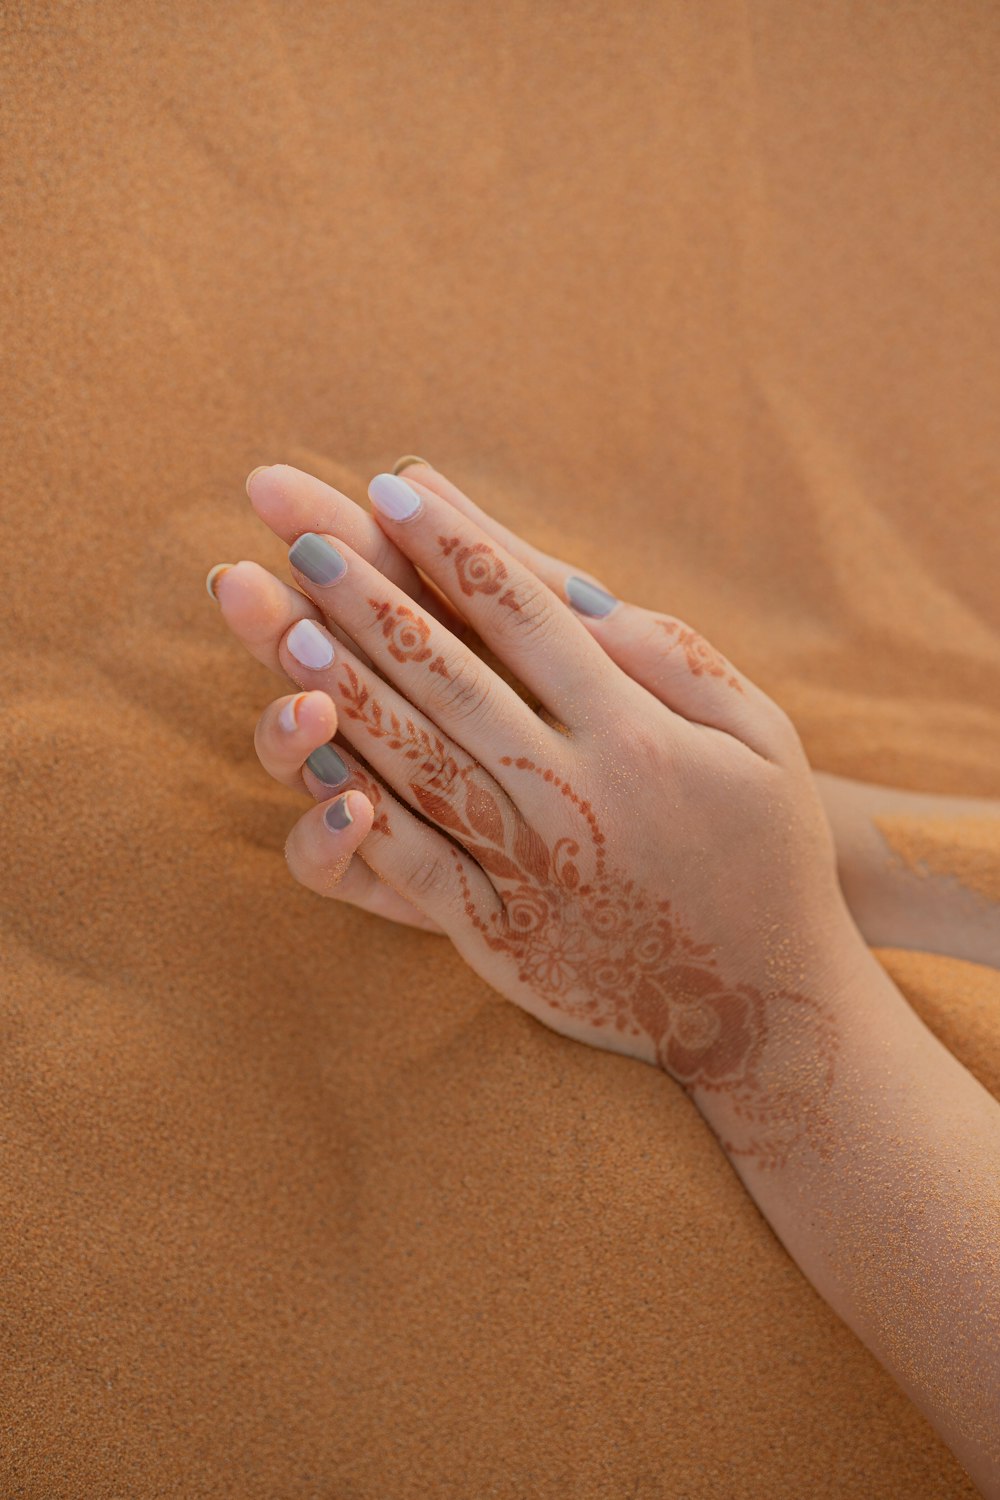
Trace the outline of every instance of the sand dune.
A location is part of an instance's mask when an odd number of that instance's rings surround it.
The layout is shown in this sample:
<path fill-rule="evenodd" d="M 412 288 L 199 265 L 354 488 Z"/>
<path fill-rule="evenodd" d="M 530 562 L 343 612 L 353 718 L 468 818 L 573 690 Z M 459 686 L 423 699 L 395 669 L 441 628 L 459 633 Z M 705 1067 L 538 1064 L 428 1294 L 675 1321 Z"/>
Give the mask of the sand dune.
<path fill-rule="evenodd" d="M 800 1276 L 679 1089 L 650 1069 L 561 1040 L 489 992 L 442 943 L 319 900 L 289 882 L 280 849 L 299 805 L 256 767 L 251 728 L 275 684 L 228 639 L 201 586 L 209 564 L 250 555 L 284 572 L 284 551 L 250 515 L 242 477 L 265 460 L 312 467 L 356 496 L 402 452 L 422 452 L 504 520 L 638 600 L 690 617 L 793 713 L 817 767 L 928 790 L 1000 795 L 1000 289 L 997 114 L 1000 14 L 980 5 L 916 0 L 904 7 L 504 5 L 181 5 L 33 4 L 5 22 L 7 356 L 4 393 L 4 799 L 3 1149 L 0 1492 L 25 1497 L 611 1497 L 958 1497 L 973 1489 L 929 1427 Z M 992 1088 L 1000 1081 L 1000 974 L 918 954 L 882 955 L 928 1022 Z"/>

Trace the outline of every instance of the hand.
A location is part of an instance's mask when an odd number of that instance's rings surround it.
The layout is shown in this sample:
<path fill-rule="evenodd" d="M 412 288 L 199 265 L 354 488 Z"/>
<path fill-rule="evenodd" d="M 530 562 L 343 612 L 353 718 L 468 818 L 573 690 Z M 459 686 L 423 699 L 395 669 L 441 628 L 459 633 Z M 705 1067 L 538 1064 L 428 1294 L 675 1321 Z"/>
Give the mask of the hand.
<path fill-rule="evenodd" d="M 653 694 L 620 671 L 564 602 L 456 507 L 417 480 L 379 476 L 371 491 L 387 536 L 423 572 L 564 729 L 542 722 L 521 698 L 438 620 L 414 609 L 413 601 L 344 541 L 308 535 L 292 548 L 291 562 L 314 608 L 305 622 L 294 594 L 248 563 L 229 570 L 216 583 L 220 603 L 239 634 L 304 688 L 323 690 L 336 706 L 349 784 L 369 791 L 372 807 L 353 791 L 349 798 L 364 864 L 442 930 L 488 983 L 559 1032 L 661 1065 L 702 1101 L 712 1095 L 716 1115 L 752 1155 L 780 1154 L 816 1120 L 834 1059 L 829 998 L 860 940 L 839 897 L 831 841 L 799 742 L 788 720 L 768 698 L 681 622 L 655 617 L 671 664 Z M 788 1087 L 761 1097 L 757 1072 L 778 1057 L 809 1057 L 808 1079 L 788 1067 Z M 254 476 L 253 500 L 265 518 L 289 472 L 278 467 Z M 300 821 L 300 844 L 322 842 L 323 810 L 315 809 Z M 329 491 L 341 521 L 350 502 Z M 333 859 L 343 866 L 347 845 L 342 838 Z M 367 778 L 359 751 L 383 784 Z"/>
<path fill-rule="evenodd" d="M 912 872 L 888 847 L 883 830 L 895 817 L 930 819 L 932 831 L 962 818 L 962 828 L 983 820 L 989 828 L 1000 816 L 1000 802 L 919 794 L 818 773 L 813 775 L 835 842 L 841 891 L 859 930 L 870 944 L 943 953 L 981 963 L 1000 964 L 1000 905 L 988 902 L 953 878 Z M 580 616 L 599 643 L 626 673 L 657 694 L 659 677 L 671 664 L 655 627 L 657 613 L 634 608 L 594 614 L 613 598 L 581 570 L 534 547 L 475 505 L 464 493 L 422 459 L 400 459 L 393 472 L 419 465 L 419 480 L 451 502 L 559 594 L 575 598 Z M 358 506 L 307 475 L 283 467 L 269 472 L 283 477 L 259 499 L 273 528 L 292 541 L 317 513 L 328 531 L 337 531 L 424 608 L 447 624 L 478 652 L 484 649 L 461 619 Z M 304 883 L 315 885 L 317 876 L 327 892 L 393 919 L 437 932 L 439 928 L 373 876 L 360 859 L 350 861 L 332 888 L 324 862 L 330 853 L 325 844 L 314 852 L 320 866 L 313 872 L 310 854 L 294 850 L 293 866 Z M 281 779 L 302 790 L 301 763 L 320 743 L 297 737 L 304 749 L 297 765 L 286 768 L 291 746 L 287 737 L 274 731 L 272 714 L 270 735 L 258 735 L 258 749 L 263 763 Z M 954 874 L 962 868 L 959 851 Z"/>

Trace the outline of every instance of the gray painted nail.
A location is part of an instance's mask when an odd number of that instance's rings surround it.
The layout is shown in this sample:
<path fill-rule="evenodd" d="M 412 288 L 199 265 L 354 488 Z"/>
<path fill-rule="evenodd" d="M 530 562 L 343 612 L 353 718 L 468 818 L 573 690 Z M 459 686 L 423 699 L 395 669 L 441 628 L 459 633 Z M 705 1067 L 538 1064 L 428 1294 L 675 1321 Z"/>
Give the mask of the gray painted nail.
<path fill-rule="evenodd" d="M 305 763 L 311 772 L 325 785 L 332 787 L 339 786 L 348 779 L 350 773 L 348 767 L 331 744 L 323 744 L 308 756 Z"/>
<path fill-rule="evenodd" d="M 329 543 L 325 537 L 311 533 L 306 533 L 298 538 L 289 551 L 289 561 L 311 581 L 321 586 L 327 586 L 337 581 L 346 572 L 347 564 L 340 552 Z"/>
<path fill-rule="evenodd" d="M 619 602 L 614 596 L 590 581 L 579 577 L 571 577 L 566 581 L 565 588 L 566 594 L 571 606 L 583 615 L 599 618 L 608 615 Z"/>
<path fill-rule="evenodd" d="M 345 795 L 340 797 L 328 807 L 324 815 L 324 820 L 328 828 L 334 831 L 341 831 L 351 824 L 353 820 Z"/>

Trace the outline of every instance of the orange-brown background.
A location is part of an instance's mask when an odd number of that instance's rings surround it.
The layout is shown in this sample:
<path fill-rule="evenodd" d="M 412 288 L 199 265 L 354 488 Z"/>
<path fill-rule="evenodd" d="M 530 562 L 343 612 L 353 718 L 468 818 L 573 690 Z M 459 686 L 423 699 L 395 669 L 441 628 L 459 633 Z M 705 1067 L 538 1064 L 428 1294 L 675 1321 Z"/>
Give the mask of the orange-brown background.
<path fill-rule="evenodd" d="M 925 1423 L 790 1263 L 684 1096 L 651 1069 L 562 1040 L 491 994 L 440 941 L 387 926 L 294 887 L 280 853 L 298 803 L 268 783 L 252 758 L 252 724 L 275 684 L 228 639 L 201 586 L 208 565 L 250 554 L 283 568 L 282 550 L 252 519 L 241 484 L 251 465 L 280 459 L 314 467 L 361 499 L 368 477 L 406 451 L 422 452 L 504 519 L 636 599 L 689 616 L 794 713 L 816 766 L 909 786 L 1000 795 L 998 109 L 1000 10 L 985 3 L 540 3 L 145 3 L 23 5 L 5 21 L 7 356 L 3 390 L 4 726 L 5 960 L 2 1018 L 3 1495 L 31 1497 L 626 1497 L 966 1497 L 972 1488 Z M 922 955 L 883 955 L 923 1015 L 993 1088 L 1000 1086 L 1000 977 Z"/>

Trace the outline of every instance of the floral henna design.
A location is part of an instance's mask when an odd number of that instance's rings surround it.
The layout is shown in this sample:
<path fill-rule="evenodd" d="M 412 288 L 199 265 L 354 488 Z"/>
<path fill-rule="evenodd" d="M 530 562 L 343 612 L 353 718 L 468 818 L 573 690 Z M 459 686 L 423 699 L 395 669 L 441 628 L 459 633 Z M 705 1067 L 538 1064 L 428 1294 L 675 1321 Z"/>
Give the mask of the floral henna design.
<path fill-rule="evenodd" d="M 668 900 L 652 897 L 607 863 L 604 836 L 592 807 L 562 777 L 524 757 L 501 757 L 501 764 L 539 776 L 557 790 L 581 824 L 578 836 L 560 836 L 551 847 L 517 814 L 511 826 L 474 764 L 459 765 L 439 738 L 374 702 L 350 665 L 343 664 L 344 713 L 414 763 L 408 788 L 424 814 L 459 843 L 503 888 L 504 912 L 484 919 L 476 908 L 458 849 L 453 850 L 468 919 L 491 950 L 506 956 L 517 966 L 517 977 L 556 1009 L 599 1030 L 606 1027 L 653 1041 L 657 1063 L 686 1089 L 725 1094 L 748 1139 L 724 1144 L 729 1153 L 751 1157 L 764 1167 L 781 1167 L 792 1148 L 805 1139 L 824 1157 L 830 1152 L 823 1128 L 823 1102 L 832 1084 L 837 1039 L 824 1008 L 801 994 L 727 982 L 719 972 L 712 947 L 694 942 Z M 785 1094 L 764 1093 L 755 1074 L 773 1029 L 768 1020 L 777 1007 L 791 1010 L 798 1030 L 810 1029 L 810 1054 L 820 1059 L 804 1087 L 794 1068 Z"/>
<path fill-rule="evenodd" d="M 398 661 L 426 662 L 433 654 L 427 643 L 430 636 L 430 627 L 426 621 L 405 606 L 392 607 L 386 602 L 370 599 L 369 603 L 375 612 L 376 618 L 381 624 L 390 654 Z M 441 656 L 437 654 L 426 669 L 436 673 L 450 681 L 450 675 Z"/>
<path fill-rule="evenodd" d="M 689 628 L 681 626 L 679 622 L 660 618 L 655 622 L 670 636 L 674 638 L 667 650 L 681 649 L 686 657 L 687 665 L 692 674 L 696 676 L 708 675 L 727 679 L 727 685 L 743 694 L 744 690 L 738 677 L 733 674 L 730 665 L 724 657 L 701 636 Z"/>
<path fill-rule="evenodd" d="M 837 1036 L 823 1008 L 804 996 L 782 990 L 763 992 L 749 984 L 728 984 L 719 972 L 711 947 L 693 941 L 667 899 L 654 899 L 606 863 L 605 840 L 591 806 L 557 775 L 525 758 L 502 757 L 502 763 L 537 774 L 557 788 L 583 822 L 582 839 L 560 837 L 550 851 L 538 835 L 519 819 L 512 847 L 486 861 L 474 846 L 454 804 L 449 804 L 450 827 L 485 869 L 515 883 L 503 895 L 505 914 L 485 922 L 476 910 L 460 862 L 456 859 L 470 921 L 493 951 L 506 954 L 517 964 L 519 981 L 535 989 L 550 1005 L 598 1029 L 609 1026 L 634 1037 L 646 1035 L 655 1045 L 657 1062 L 689 1092 L 697 1088 L 730 1096 L 731 1108 L 748 1129 L 747 1141 L 725 1144 L 728 1151 L 756 1159 L 761 1166 L 779 1167 L 797 1143 L 806 1138 L 823 1157 L 829 1152 L 823 1130 L 823 1100 L 832 1085 Z M 769 1037 L 768 1015 L 775 1005 L 791 1005 L 799 1028 L 812 1028 L 812 1048 L 822 1061 L 810 1079 L 808 1094 L 793 1082 L 784 1096 L 764 1095 L 755 1074 Z"/>
<path fill-rule="evenodd" d="M 489 594 L 499 594 L 498 603 L 517 612 L 521 607 L 512 588 L 503 588 L 508 577 L 507 568 L 486 543 L 479 543 L 469 546 L 461 546 L 459 537 L 438 537 L 445 558 L 455 553 L 454 564 L 460 588 L 468 596 L 478 592 Z"/>

